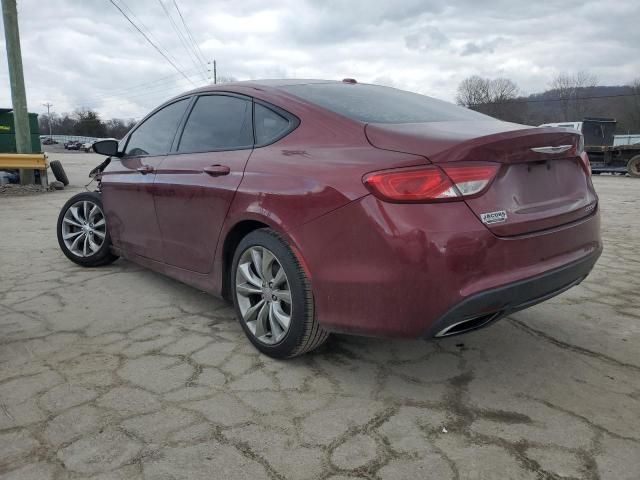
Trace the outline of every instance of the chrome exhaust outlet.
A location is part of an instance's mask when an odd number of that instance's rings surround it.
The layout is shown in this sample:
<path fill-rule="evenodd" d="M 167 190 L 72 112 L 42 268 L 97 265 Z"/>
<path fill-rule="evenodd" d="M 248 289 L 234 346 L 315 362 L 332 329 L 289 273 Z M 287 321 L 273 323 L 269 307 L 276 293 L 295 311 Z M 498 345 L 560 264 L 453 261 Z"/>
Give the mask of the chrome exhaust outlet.
<path fill-rule="evenodd" d="M 481 328 L 485 326 L 497 318 L 500 314 L 500 312 L 493 312 L 491 313 L 485 314 L 465 319 L 450 325 L 436 333 L 434 337 L 438 338 L 456 335 Z"/>

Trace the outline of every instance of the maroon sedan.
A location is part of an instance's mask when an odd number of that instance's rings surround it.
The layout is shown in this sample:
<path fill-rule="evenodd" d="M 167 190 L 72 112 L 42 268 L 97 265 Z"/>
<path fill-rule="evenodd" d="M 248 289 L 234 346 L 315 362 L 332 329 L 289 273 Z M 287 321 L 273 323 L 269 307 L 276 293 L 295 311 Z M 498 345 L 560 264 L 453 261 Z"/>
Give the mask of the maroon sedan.
<path fill-rule="evenodd" d="M 283 80 L 242 82 L 207 87 L 181 95 L 155 109 L 118 144 L 112 140 L 95 143 L 95 151 L 111 157 L 96 169 L 99 190 L 74 196 L 62 209 L 58 223 L 58 240 L 65 255 L 82 266 L 109 264 L 120 256 L 234 302 L 238 318 L 250 341 L 262 352 L 275 357 L 292 357 L 321 346 L 330 332 L 403 337 L 442 337 L 472 330 L 558 294 L 584 280 L 601 253 L 598 205 L 580 134 L 572 129 L 531 127 L 504 122 L 429 97 L 385 87 L 342 81 Z"/>

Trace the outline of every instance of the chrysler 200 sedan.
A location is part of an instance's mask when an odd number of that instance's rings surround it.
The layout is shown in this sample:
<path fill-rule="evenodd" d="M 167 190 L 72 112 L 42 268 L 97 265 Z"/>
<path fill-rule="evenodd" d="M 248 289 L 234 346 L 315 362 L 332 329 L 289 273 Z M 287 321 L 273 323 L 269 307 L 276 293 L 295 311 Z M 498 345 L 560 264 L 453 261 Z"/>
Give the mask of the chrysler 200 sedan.
<path fill-rule="evenodd" d="M 601 253 L 598 204 L 581 135 L 573 129 L 531 127 L 499 121 L 476 112 L 421 95 L 346 79 L 342 82 L 309 80 L 253 81 L 206 87 L 179 96 L 155 109 L 119 142 L 107 140 L 94 144 L 95 151 L 110 157 L 92 172 L 98 179 L 98 191 L 78 194 L 69 200 L 60 213 L 57 230 L 60 247 L 70 260 L 87 267 L 109 264 L 120 256 L 208 292 L 232 300 L 241 325 L 252 344 L 266 355 L 282 358 L 303 354 L 323 344 L 330 332 L 399 337 L 443 337 L 473 330 L 547 299 L 583 281 Z"/>

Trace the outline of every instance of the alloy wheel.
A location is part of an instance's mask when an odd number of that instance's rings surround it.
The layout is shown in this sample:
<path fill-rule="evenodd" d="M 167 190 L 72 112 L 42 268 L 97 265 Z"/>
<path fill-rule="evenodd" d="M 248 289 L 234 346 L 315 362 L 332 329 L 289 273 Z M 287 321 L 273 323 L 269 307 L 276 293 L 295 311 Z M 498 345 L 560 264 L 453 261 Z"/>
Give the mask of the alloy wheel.
<path fill-rule="evenodd" d="M 292 305 L 290 285 L 283 267 L 274 254 L 266 248 L 261 246 L 252 246 L 243 252 L 239 260 L 236 273 L 235 284 L 236 296 L 242 319 L 256 339 L 265 344 L 270 345 L 277 344 L 284 338 L 290 327 L 292 311 Z"/>
<path fill-rule="evenodd" d="M 68 208 L 64 215 L 62 223 L 62 237 L 66 247 L 72 254 L 81 257 L 89 257 L 95 254 L 100 250 L 104 243 L 106 235 L 106 223 L 103 211 L 97 204 L 88 200 L 81 200 Z"/>

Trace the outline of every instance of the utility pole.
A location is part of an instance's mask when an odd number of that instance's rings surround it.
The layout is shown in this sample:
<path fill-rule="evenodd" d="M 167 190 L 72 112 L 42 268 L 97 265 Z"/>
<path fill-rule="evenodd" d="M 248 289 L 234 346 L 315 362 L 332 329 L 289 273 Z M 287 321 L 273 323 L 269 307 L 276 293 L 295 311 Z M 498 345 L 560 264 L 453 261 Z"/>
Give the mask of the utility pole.
<path fill-rule="evenodd" d="M 16 147 L 18 153 L 31 153 L 31 141 L 22 62 L 17 13 L 16 0 L 1 0 L 4 26 L 11 92 L 14 118 Z M 20 179 L 22 184 L 34 183 L 34 175 L 33 170 L 20 170 Z"/>
<path fill-rule="evenodd" d="M 213 79 L 213 84 L 217 84 L 217 74 L 216 65 L 216 61 L 215 59 L 211 62 L 207 62 L 208 81 L 210 85 L 211 84 Z M 211 78 L 211 70 L 210 66 L 212 65 L 213 67 L 213 78 Z"/>
<path fill-rule="evenodd" d="M 49 135 L 50 141 L 52 138 L 52 126 L 50 114 L 50 108 L 54 105 L 48 102 L 41 105 L 45 106 L 47 109 L 47 115 L 49 131 Z"/>

